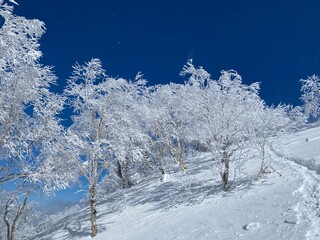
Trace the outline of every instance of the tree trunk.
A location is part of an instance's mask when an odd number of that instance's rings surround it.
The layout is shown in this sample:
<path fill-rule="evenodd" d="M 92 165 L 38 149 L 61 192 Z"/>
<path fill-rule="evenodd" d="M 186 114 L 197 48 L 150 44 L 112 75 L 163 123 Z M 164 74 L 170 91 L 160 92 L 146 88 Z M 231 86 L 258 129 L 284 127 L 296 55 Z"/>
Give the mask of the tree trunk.
<path fill-rule="evenodd" d="M 227 187 L 229 176 L 229 167 L 230 161 L 228 153 L 225 150 L 223 153 L 223 157 L 222 161 L 224 165 L 224 169 L 222 173 L 221 174 L 223 186 L 223 188 L 226 192 L 227 188 Z"/>
<path fill-rule="evenodd" d="M 5 207 L 5 210 L 3 218 L 5 224 L 7 229 L 7 240 L 13 240 L 12 231 L 12 229 L 10 225 L 8 217 L 10 205 L 11 205 L 13 201 L 12 200 L 8 200 Z"/>
<path fill-rule="evenodd" d="M 7 240 L 14 240 L 13 236 L 13 232 L 12 232 L 10 227 L 11 226 L 7 227 Z"/>
<path fill-rule="evenodd" d="M 11 235 L 11 228 L 9 222 L 5 221 L 6 226 L 7 230 L 7 240 L 12 240 Z"/>
<path fill-rule="evenodd" d="M 264 171 L 265 169 L 265 148 L 263 145 L 261 148 L 261 157 L 262 159 L 259 172 L 256 178 L 256 180 L 258 180 Z"/>
<path fill-rule="evenodd" d="M 165 172 L 163 167 L 162 164 L 160 164 L 159 169 L 161 173 L 161 177 L 160 180 L 161 182 L 165 180 L 164 179 Z"/>
<path fill-rule="evenodd" d="M 122 173 L 122 168 L 121 164 L 119 160 L 117 160 L 117 174 L 120 179 L 123 179 L 124 177 Z"/>
<path fill-rule="evenodd" d="M 97 223 L 97 218 L 96 201 L 96 188 L 95 184 L 89 188 L 90 196 L 90 207 L 91 213 L 90 217 L 91 227 L 91 236 L 94 237 L 98 234 Z"/>
<path fill-rule="evenodd" d="M 125 179 L 127 186 L 127 187 L 131 188 L 129 187 L 133 186 L 133 184 L 130 180 L 129 175 L 129 160 L 128 156 L 126 156 L 125 161 Z"/>
<path fill-rule="evenodd" d="M 13 225 L 11 228 L 11 234 L 10 238 L 7 239 L 9 240 L 14 240 L 15 227 Z"/>
<path fill-rule="evenodd" d="M 164 179 L 165 172 L 164 167 L 163 160 L 162 162 L 163 153 L 163 149 L 160 147 L 161 148 L 156 151 L 158 156 L 159 164 L 159 170 L 161 174 L 160 182 L 161 181 L 165 180 Z"/>
<path fill-rule="evenodd" d="M 177 159 L 177 161 L 182 171 L 185 172 L 186 168 L 186 166 L 184 160 L 184 152 L 185 150 L 184 145 L 179 139 L 177 142 L 178 146 Z"/>
<path fill-rule="evenodd" d="M 124 175 L 123 173 L 122 166 L 119 160 L 117 162 L 117 173 L 118 177 L 122 180 L 122 187 L 125 188 L 133 186 L 133 184 L 129 179 L 129 160 L 127 156 L 125 160 L 125 164 Z"/>

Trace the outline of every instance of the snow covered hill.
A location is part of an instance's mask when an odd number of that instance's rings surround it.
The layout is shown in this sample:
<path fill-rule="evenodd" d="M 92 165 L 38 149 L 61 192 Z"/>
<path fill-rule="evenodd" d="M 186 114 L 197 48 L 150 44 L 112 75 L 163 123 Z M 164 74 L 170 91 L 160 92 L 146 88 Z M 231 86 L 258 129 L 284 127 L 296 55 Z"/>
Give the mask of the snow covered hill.
<path fill-rule="evenodd" d="M 128 190 L 116 192 L 110 195 L 107 200 L 98 206 L 98 221 L 100 233 L 95 239 L 100 240 L 162 240 L 241 239 L 298 240 L 307 239 L 311 240 L 320 239 L 319 199 L 320 195 L 319 181 L 320 165 L 320 127 L 308 129 L 291 134 L 275 141 L 269 155 L 270 172 L 257 181 L 254 181 L 259 165 L 258 159 L 252 159 L 246 163 L 247 170 L 237 175 L 229 192 L 223 192 L 217 174 L 212 169 L 212 164 L 208 154 L 188 160 L 188 170 L 185 174 L 178 172 L 172 173 L 163 183 L 156 177 L 142 181 Z M 32 240 L 41 240 L 86 239 L 90 238 L 90 226 L 88 216 L 89 208 L 84 208 L 59 220 L 52 226 L 36 236 Z"/>

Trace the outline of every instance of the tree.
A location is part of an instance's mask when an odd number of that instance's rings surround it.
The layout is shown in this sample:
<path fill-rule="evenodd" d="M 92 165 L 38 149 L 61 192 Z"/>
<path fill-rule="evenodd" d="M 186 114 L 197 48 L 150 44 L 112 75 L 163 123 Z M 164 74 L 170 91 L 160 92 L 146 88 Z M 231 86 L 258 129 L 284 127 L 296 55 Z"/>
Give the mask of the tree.
<path fill-rule="evenodd" d="M 307 79 L 302 79 L 300 80 L 302 84 L 301 90 L 302 94 L 301 99 L 303 101 L 304 105 L 304 110 L 307 115 L 315 118 L 319 116 L 320 114 L 320 80 L 318 76 L 314 75 L 310 76 L 309 75 Z"/>
<path fill-rule="evenodd" d="M 49 144 L 52 139 L 49 134 L 49 129 L 56 130 L 58 120 L 56 116 L 61 109 L 61 101 L 58 96 L 50 93 L 49 87 L 56 82 L 56 78 L 52 72 L 50 67 L 44 66 L 38 63 L 39 59 L 42 55 L 40 50 L 38 41 L 45 31 L 44 23 L 38 20 L 30 20 L 20 17 L 14 15 L 12 7 L 2 3 L 0 6 L 0 15 L 6 20 L 0 31 L 0 39 L 1 37 L 0 52 L 1 56 L 0 63 L 0 144 L 1 150 L 0 179 L 0 183 L 16 180 L 18 178 L 30 178 L 35 177 L 40 180 L 41 175 L 38 171 L 43 162 L 30 165 L 33 160 L 30 156 L 36 148 Z M 43 127 L 47 130 L 43 134 L 38 129 Z M 39 141 L 45 138 L 47 139 L 46 143 Z"/>
<path fill-rule="evenodd" d="M 107 78 L 100 59 L 93 59 L 84 65 L 75 64 L 72 76 L 68 82 L 68 86 L 65 90 L 65 94 L 69 99 L 69 104 L 74 110 L 75 114 L 72 119 L 73 123 L 68 130 L 66 137 L 68 143 L 65 151 L 76 165 L 81 176 L 84 176 L 88 182 L 88 191 L 90 206 L 91 235 L 96 236 L 98 232 L 97 223 L 97 186 L 104 176 L 117 171 L 121 171 L 120 175 L 128 180 L 128 176 L 122 173 L 122 164 L 128 166 L 129 162 L 139 161 L 142 159 L 146 146 L 145 142 L 147 137 L 142 130 L 141 114 L 144 114 L 139 109 L 139 103 L 144 97 L 145 80 L 142 79 L 140 73 L 133 82 L 122 79 Z"/>
<path fill-rule="evenodd" d="M 291 129 L 292 123 L 289 117 L 288 112 L 289 108 L 285 105 L 279 105 L 275 107 L 273 106 L 269 107 L 264 104 L 254 107 L 255 111 L 250 111 L 251 118 L 250 116 L 251 121 L 248 121 L 247 125 L 248 136 L 250 136 L 249 140 L 253 147 L 259 152 L 261 160 L 259 171 L 255 179 L 259 179 L 260 177 L 265 171 L 268 166 L 266 166 L 266 154 L 272 143 L 275 138 L 288 131 Z"/>
<path fill-rule="evenodd" d="M 44 186 L 44 190 L 49 192 L 51 187 L 58 188 L 64 188 L 69 186 L 68 173 L 62 175 L 59 171 L 51 171 L 53 168 L 60 169 L 54 164 L 63 162 L 57 160 L 58 156 L 52 157 L 53 148 L 57 148 L 60 135 L 63 131 L 58 115 L 63 109 L 63 100 L 61 96 L 50 91 L 50 87 L 56 83 L 56 77 L 52 72 L 51 67 L 41 65 L 39 61 L 42 55 L 40 48 L 39 40 L 45 31 L 44 23 L 38 20 L 29 20 L 23 17 L 13 15 L 13 7 L 1 2 L 0 7 L 0 14 L 5 20 L 4 24 L 0 29 L 0 108 L 0 184 L 10 181 L 14 181 L 21 178 L 40 183 Z M 68 166 L 64 162 L 63 166 Z"/>
<path fill-rule="evenodd" d="M 234 162 L 236 154 L 241 152 L 246 146 L 245 142 L 247 141 L 248 137 L 246 130 L 247 123 L 250 119 L 250 112 L 255 110 L 255 106 L 261 104 L 261 100 L 258 94 L 259 84 L 255 83 L 248 85 L 243 84 L 241 77 L 238 73 L 232 70 L 221 72 L 221 77 L 217 80 L 212 80 L 209 74 L 201 67 L 196 69 L 190 60 L 182 70 L 181 75 L 190 75 L 187 83 L 193 88 L 196 95 L 191 100 L 190 105 L 195 99 L 197 106 L 191 115 L 197 116 L 195 120 L 197 123 L 197 137 L 207 144 L 213 155 L 216 160 L 216 164 L 221 166 L 220 174 L 223 185 L 223 189 L 227 190 L 230 170 L 230 164 Z"/>
<path fill-rule="evenodd" d="M 32 227 L 33 220 L 34 214 L 33 206 L 31 202 L 29 202 L 29 198 L 34 189 L 34 185 L 23 181 L 15 191 L 5 191 L 1 192 L 1 196 L 0 203 L 1 209 L 0 214 L 1 212 L 0 226 L 4 231 L 0 233 L 0 238 L 11 240 L 18 239 L 30 236 L 31 232 L 30 231 Z M 29 233 L 23 230 L 28 227 Z"/>
<path fill-rule="evenodd" d="M 23 129 L 29 125 L 30 116 L 26 114 L 27 106 L 30 106 L 39 96 L 41 88 L 55 80 L 55 78 L 51 73 L 49 68 L 43 68 L 37 64 L 37 60 L 41 53 L 38 49 L 37 41 L 44 31 L 43 23 L 39 21 L 28 20 L 22 17 L 15 17 L 12 12 L 13 8 L 3 3 L 0 9 L 0 15 L 6 20 L 0 31 L 1 41 L 0 50 L 2 57 L 0 63 L 0 78 L 1 84 L 0 105 L 1 109 L 0 118 L 0 145 L 2 148 L 2 160 L 17 154 L 17 149 L 21 149 L 25 142 Z M 44 82 L 42 75 L 47 78 Z"/>
<path fill-rule="evenodd" d="M 171 83 L 166 85 L 159 85 L 152 88 L 149 95 L 149 102 L 148 109 L 149 113 L 147 115 L 148 130 L 152 147 L 151 154 L 153 156 L 154 162 L 159 168 L 163 178 L 166 171 L 166 165 L 175 161 L 182 171 L 186 171 L 185 157 L 184 155 L 185 149 L 184 145 L 185 141 L 185 126 L 187 118 L 187 110 L 189 109 L 183 106 L 185 96 L 184 85 Z"/>
<path fill-rule="evenodd" d="M 56 83 L 57 78 L 52 72 L 51 67 L 44 66 L 39 63 L 41 56 L 39 40 L 45 31 L 44 23 L 38 20 L 31 20 L 13 15 L 13 8 L 1 1 L 0 6 L 0 16 L 4 18 L 4 23 L 0 30 L 0 110 L 0 183 L 5 190 L 7 183 L 12 187 L 16 187 L 3 205 L 4 211 L 2 217 L 4 229 L 7 229 L 7 239 L 14 239 L 14 236 L 22 236 L 21 230 L 22 218 L 26 219 L 25 214 L 29 208 L 28 199 L 34 188 L 40 189 L 49 194 L 58 189 L 65 188 L 69 186 L 73 176 L 71 166 L 61 155 L 61 145 L 60 140 L 64 130 L 60 124 L 60 120 L 57 116 L 62 112 L 64 100 L 61 96 L 50 91 L 50 87 Z M 21 184 L 34 186 L 21 193 Z"/>

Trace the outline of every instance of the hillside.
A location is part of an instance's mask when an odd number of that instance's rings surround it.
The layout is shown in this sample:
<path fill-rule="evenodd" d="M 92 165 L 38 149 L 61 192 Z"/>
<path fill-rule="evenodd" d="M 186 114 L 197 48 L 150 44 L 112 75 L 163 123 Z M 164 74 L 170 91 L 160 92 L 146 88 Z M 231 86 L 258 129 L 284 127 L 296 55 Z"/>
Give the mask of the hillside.
<path fill-rule="evenodd" d="M 254 181 L 259 164 L 258 158 L 251 159 L 246 163 L 245 170 L 238 172 L 229 192 L 222 191 L 217 172 L 213 169 L 210 154 L 205 154 L 188 159 L 188 169 L 186 173 L 177 172 L 170 174 L 164 182 L 160 182 L 157 175 L 143 180 L 128 190 L 115 192 L 98 206 L 98 221 L 100 233 L 95 239 L 100 240 L 156 240 L 229 239 L 264 239 L 285 240 L 320 239 L 319 199 L 320 191 L 319 187 L 320 157 L 320 127 L 303 130 L 288 135 L 274 141 L 273 148 L 269 152 L 268 162 L 272 168 L 259 181 Z M 32 239 L 42 240 L 85 239 L 90 238 L 90 228 L 88 216 L 89 208 L 84 208 L 62 219 L 58 219 L 55 224 Z"/>

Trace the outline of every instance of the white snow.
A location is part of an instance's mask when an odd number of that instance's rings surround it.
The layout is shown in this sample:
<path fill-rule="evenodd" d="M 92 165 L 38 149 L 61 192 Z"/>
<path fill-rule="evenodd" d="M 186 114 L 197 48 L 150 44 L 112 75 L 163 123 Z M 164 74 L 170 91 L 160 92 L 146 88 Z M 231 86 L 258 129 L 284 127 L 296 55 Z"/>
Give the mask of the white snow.
<path fill-rule="evenodd" d="M 275 170 L 265 175 L 258 181 L 254 181 L 259 165 L 259 159 L 253 159 L 247 162 L 247 172 L 237 176 L 229 192 L 222 191 L 217 173 L 213 172 L 210 155 L 202 155 L 188 161 L 188 168 L 186 173 L 172 173 L 162 182 L 156 177 L 142 180 L 130 189 L 111 194 L 107 201 L 98 205 L 98 221 L 100 234 L 93 239 L 102 240 L 174 240 L 237 239 L 254 240 L 258 239 L 281 240 L 311 240 L 320 239 L 319 201 L 320 193 L 319 185 L 320 153 L 320 127 L 308 129 L 288 135 L 276 141 L 273 146 L 273 150 L 269 153 L 272 166 Z M 89 209 L 86 208 L 58 221 L 55 225 L 38 235 L 33 239 L 51 239 L 55 240 L 70 239 L 90 239 L 90 228 L 88 216 Z"/>
<path fill-rule="evenodd" d="M 245 230 L 249 230 L 254 229 L 252 230 L 259 228 L 260 227 L 260 223 L 258 222 L 253 222 L 255 223 L 250 223 L 245 225 L 243 228 Z"/>

